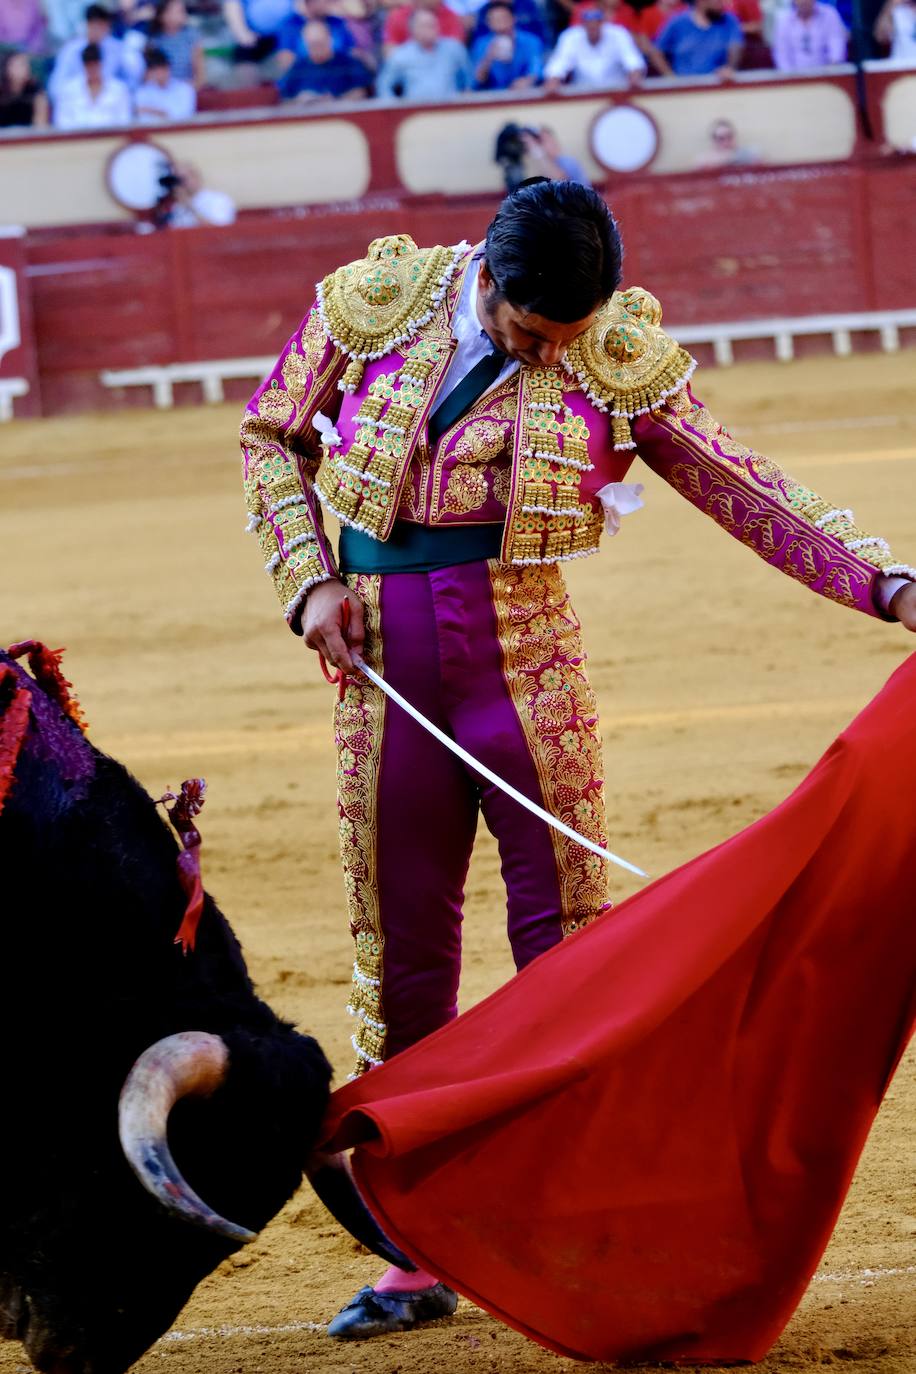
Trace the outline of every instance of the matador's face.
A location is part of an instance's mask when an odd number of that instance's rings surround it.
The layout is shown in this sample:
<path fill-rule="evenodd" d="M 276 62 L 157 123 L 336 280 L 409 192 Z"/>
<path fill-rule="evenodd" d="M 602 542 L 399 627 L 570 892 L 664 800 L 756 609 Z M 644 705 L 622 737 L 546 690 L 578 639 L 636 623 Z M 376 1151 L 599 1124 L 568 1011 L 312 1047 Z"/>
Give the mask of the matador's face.
<path fill-rule="evenodd" d="M 552 321 L 542 316 L 529 313 L 500 298 L 492 277 L 485 263 L 481 263 L 478 276 L 478 312 L 482 325 L 496 347 L 516 361 L 535 366 L 553 366 L 561 362 L 572 342 L 590 327 L 598 312 L 598 307 L 583 319 L 570 323 Z"/>

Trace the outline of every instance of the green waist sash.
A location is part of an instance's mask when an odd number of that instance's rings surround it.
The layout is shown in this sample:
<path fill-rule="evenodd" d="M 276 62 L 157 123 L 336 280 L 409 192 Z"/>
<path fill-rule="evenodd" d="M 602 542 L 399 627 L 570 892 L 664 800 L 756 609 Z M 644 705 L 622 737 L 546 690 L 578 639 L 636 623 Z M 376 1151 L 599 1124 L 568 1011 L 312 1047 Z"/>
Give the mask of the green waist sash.
<path fill-rule="evenodd" d="M 341 574 L 401 572 L 426 572 L 459 564 L 499 557 L 503 532 L 503 523 L 431 527 L 397 520 L 387 541 L 380 541 L 350 526 L 341 526 L 339 546 L 339 564 Z"/>

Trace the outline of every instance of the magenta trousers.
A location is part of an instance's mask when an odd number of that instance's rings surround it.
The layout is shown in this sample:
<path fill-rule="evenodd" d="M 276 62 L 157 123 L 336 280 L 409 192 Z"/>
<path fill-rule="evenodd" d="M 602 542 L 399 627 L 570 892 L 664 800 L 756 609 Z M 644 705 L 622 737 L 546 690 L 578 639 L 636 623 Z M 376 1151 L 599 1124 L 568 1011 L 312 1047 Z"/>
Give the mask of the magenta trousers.
<path fill-rule="evenodd" d="M 518 969 L 607 906 L 606 862 L 547 826 L 466 766 L 365 679 L 352 680 L 336 712 L 341 847 L 351 928 L 357 946 L 349 1011 L 358 1019 L 354 1037 L 358 1073 L 402 1050 L 456 1016 L 461 954 L 462 900 L 479 811 L 498 844 L 507 897 L 508 940 Z M 347 580 L 367 606 L 366 660 L 433 722 L 513 786 L 590 838 L 606 844 L 601 755 L 594 698 L 586 678 L 580 631 L 559 571 L 552 567 L 511 568 L 493 559 L 425 573 L 356 574 Z"/>

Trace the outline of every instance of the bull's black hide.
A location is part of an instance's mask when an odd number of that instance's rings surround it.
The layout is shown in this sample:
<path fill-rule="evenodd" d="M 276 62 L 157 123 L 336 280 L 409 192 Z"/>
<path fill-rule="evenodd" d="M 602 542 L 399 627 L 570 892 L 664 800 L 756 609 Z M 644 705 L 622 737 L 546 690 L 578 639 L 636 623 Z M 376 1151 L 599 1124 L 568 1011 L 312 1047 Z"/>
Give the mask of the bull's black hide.
<path fill-rule="evenodd" d="M 187 1098 L 175 1106 L 168 1131 L 173 1153 L 188 1182 L 220 1213 L 253 1230 L 261 1228 L 297 1188 L 329 1095 L 330 1068 L 318 1044 L 278 1019 L 253 990 L 237 940 L 208 896 L 194 952 L 185 956 L 173 942 L 186 902 L 176 874 L 177 845 L 150 797 L 122 767 L 93 748 L 43 693 L 33 686 L 32 718 L 0 822 L 0 868 L 4 977 L 0 1013 L 4 1051 L 5 1118 L 0 1143 L 0 1333 L 22 1339 L 35 1365 L 51 1374 L 120 1374 L 169 1326 L 197 1283 L 236 1247 L 232 1242 L 170 1216 L 138 1183 L 120 1150 L 117 1129 L 118 1092 L 137 1056 L 153 1042 L 178 1030 L 208 1030 L 222 1036 L 231 1052 L 227 1082 L 208 1100 Z"/>

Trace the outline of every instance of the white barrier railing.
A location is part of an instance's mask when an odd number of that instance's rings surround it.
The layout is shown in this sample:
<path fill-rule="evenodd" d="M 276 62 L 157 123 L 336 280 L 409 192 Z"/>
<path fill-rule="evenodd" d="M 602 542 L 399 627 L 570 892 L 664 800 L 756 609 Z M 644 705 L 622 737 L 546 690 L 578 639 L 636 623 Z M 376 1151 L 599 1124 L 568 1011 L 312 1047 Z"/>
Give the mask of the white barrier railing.
<path fill-rule="evenodd" d="M 174 385 L 180 383 L 200 383 L 204 401 L 212 404 L 224 400 L 224 380 L 249 378 L 258 381 L 272 370 L 276 358 L 268 357 L 226 359 L 163 365 L 149 365 L 131 369 L 103 371 L 100 375 L 102 386 L 113 389 L 123 387 L 148 386 L 152 388 L 154 407 L 169 408 L 174 404 Z"/>
<path fill-rule="evenodd" d="M 916 309 L 896 311 L 829 315 L 671 327 L 669 332 L 683 345 L 711 344 L 717 365 L 728 366 L 734 362 L 734 343 L 772 338 L 776 360 L 788 362 L 795 357 L 794 339 L 803 336 L 830 336 L 835 354 L 845 357 L 853 352 L 852 335 L 865 332 L 879 333 L 883 351 L 894 352 L 900 348 L 900 329 L 916 326 Z M 154 406 L 169 409 L 174 403 L 174 384 L 199 382 L 205 402 L 218 402 L 224 399 L 223 381 L 230 379 L 247 378 L 257 381 L 269 373 L 276 361 L 271 357 L 214 360 L 103 371 L 99 378 L 106 388 L 145 386 L 152 388 Z"/>
<path fill-rule="evenodd" d="M 714 324 L 699 326 L 670 327 L 670 332 L 682 345 L 711 344 L 717 365 L 728 366 L 734 362 L 734 342 L 772 338 L 776 360 L 790 361 L 795 357 L 794 339 L 803 336 L 831 336 L 834 352 L 840 356 L 847 356 L 853 352 L 852 337 L 854 333 L 879 333 L 883 352 L 896 352 L 900 346 L 899 332 L 901 328 L 916 327 L 916 309 L 896 311 L 827 315 Z"/>
<path fill-rule="evenodd" d="M 28 394 L 30 388 L 28 380 L 24 378 L 6 378 L 0 380 L 0 423 L 9 421 L 14 418 L 13 409 L 13 402 L 15 398 Z"/>

